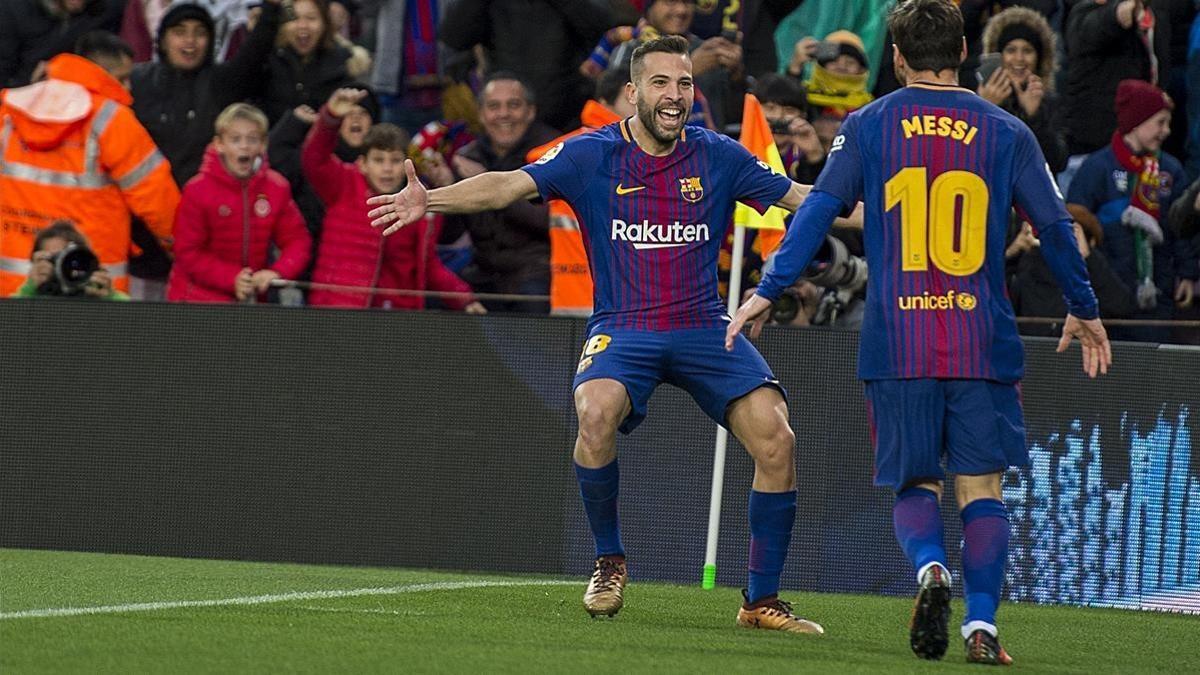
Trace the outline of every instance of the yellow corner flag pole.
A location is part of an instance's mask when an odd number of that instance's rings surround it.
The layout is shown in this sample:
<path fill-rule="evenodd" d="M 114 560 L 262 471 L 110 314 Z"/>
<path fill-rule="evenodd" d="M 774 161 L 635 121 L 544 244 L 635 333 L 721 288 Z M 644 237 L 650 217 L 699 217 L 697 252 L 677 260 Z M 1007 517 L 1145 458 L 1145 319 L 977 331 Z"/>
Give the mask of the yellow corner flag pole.
<path fill-rule="evenodd" d="M 758 229 L 762 255 L 764 259 L 777 247 L 782 238 L 786 211 L 773 206 L 763 215 L 740 202 L 735 206 L 734 221 L 734 234 L 728 298 L 728 312 L 732 317 L 740 303 L 742 270 L 743 266 L 746 228 Z M 716 563 L 725 462 L 729 430 L 719 425 L 716 433 L 705 560 L 702 575 L 702 589 L 715 588 Z M 785 175 L 786 171 L 760 104 L 755 96 L 747 94 L 745 98 L 740 143 L 774 172 Z"/>

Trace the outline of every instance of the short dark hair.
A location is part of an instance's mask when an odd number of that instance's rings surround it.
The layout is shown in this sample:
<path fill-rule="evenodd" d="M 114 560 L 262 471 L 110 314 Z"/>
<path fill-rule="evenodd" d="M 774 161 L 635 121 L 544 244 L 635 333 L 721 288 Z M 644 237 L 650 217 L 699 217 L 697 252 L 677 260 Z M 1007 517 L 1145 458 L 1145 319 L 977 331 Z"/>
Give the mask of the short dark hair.
<path fill-rule="evenodd" d="M 626 83 L 630 82 L 630 71 L 624 68 L 608 69 L 602 74 L 597 83 L 595 95 L 597 100 L 609 105 L 613 104 L 617 100 L 624 90 Z"/>
<path fill-rule="evenodd" d="M 630 70 L 632 81 L 636 82 L 640 76 L 644 59 L 649 53 L 663 53 L 685 55 L 689 54 L 689 41 L 682 36 L 673 35 L 671 36 L 663 36 L 645 41 L 634 49 L 630 63 Z"/>
<path fill-rule="evenodd" d="M 76 227 L 72 220 L 60 219 L 54 221 L 45 228 L 36 233 L 31 254 L 40 251 L 47 240 L 55 238 L 60 238 L 82 247 L 88 247 L 87 239 Z"/>
<path fill-rule="evenodd" d="M 524 78 L 512 71 L 506 70 L 497 70 L 488 74 L 483 81 L 479 90 L 480 102 L 482 105 L 482 97 L 484 89 L 493 82 L 498 81 L 514 81 L 518 83 L 522 90 L 522 97 L 528 104 L 533 105 L 537 104 L 535 93 L 532 87 Z"/>
<path fill-rule="evenodd" d="M 761 103 L 772 103 L 796 108 L 804 114 L 807 108 L 807 99 L 804 89 L 796 79 L 776 73 L 767 73 L 758 78 L 755 83 L 753 93 Z"/>
<path fill-rule="evenodd" d="M 110 32 L 101 30 L 96 30 L 86 33 L 77 40 L 74 50 L 75 54 L 95 63 L 97 58 L 104 58 L 119 61 L 123 57 L 134 58 L 134 50 L 123 40 Z"/>
<path fill-rule="evenodd" d="M 961 12 L 952 0 L 905 0 L 895 6 L 888 16 L 887 25 L 895 44 L 911 70 L 918 71 L 928 70 L 938 72 L 948 69 L 956 69 L 961 65 L 964 24 Z"/>
<path fill-rule="evenodd" d="M 409 133 L 397 126 L 388 122 L 372 125 L 365 135 L 362 143 L 361 150 L 364 156 L 372 149 L 387 151 L 407 151 L 410 140 Z"/>

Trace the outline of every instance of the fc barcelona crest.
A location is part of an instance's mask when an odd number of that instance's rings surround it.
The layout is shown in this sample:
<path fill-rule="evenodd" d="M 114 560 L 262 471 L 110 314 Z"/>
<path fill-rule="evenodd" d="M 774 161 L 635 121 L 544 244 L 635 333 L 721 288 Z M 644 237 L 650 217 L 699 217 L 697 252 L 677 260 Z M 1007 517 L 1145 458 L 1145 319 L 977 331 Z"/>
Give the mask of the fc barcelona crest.
<path fill-rule="evenodd" d="M 698 202 L 703 196 L 703 188 L 699 177 L 679 178 L 681 195 L 684 200 L 690 203 Z"/>

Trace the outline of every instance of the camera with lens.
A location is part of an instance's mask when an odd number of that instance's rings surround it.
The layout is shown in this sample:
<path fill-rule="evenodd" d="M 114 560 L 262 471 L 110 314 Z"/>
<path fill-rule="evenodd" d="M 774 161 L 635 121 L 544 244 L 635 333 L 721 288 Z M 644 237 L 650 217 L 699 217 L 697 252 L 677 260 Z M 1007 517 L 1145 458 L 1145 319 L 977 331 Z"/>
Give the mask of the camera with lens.
<path fill-rule="evenodd" d="M 770 130 L 772 134 L 787 135 L 791 134 L 790 127 L 793 118 L 777 118 L 768 120 Z"/>
<path fill-rule="evenodd" d="M 51 276 L 37 288 L 37 295 L 72 296 L 82 295 L 93 274 L 99 269 L 99 258 L 87 247 L 76 243 L 71 243 L 52 256 L 48 261 L 53 269 Z"/>
<path fill-rule="evenodd" d="M 815 325 L 834 324 L 855 298 L 862 295 L 868 279 L 868 272 L 866 260 L 850 253 L 845 243 L 835 237 L 827 235 L 813 260 L 802 274 L 802 279 L 817 287 L 820 296 L 816 312 L 811 321 Z M 785 290 L 771 307 L 771 319 L 776 323 L 785 324 L 792 323 L 805 304 L 802 290 L 792 287 Z"/>

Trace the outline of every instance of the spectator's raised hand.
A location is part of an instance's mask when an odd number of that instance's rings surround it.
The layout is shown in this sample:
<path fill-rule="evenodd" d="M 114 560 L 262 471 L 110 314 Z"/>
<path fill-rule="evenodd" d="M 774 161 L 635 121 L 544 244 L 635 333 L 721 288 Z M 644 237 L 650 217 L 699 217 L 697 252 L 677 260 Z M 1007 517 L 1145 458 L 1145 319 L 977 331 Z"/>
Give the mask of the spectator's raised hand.
<path fill-rule="evenodd" d="M 254 287 L 252 275 L 252 270 L 249 268 L 243 268 L 235 278 L 234 291 L 236 299 L 240 302 L 244 302 L 252 296 L 254 292 Z"/>
<path fill-rule="evenodd" d="M 434 151 L 424 155 L 423 164 L 422 176 L 427 179 L 433 187 L 444 187 L 454 182 L 454 174 L 441 153 Z"/>
<path fill-rule="evenodd" d="M 997 68 L 985 83 L 979 87 L 977 92 L 979 96 L 996 105 L 1000 104 L 1010 96 L 1013 90 L 1013 84 L 1011 78 L 1005 69 L 1001 68 Z"/>
<path fill-rule="evenodd" d="M 788 67 L 788 73 L 794 76 L 799 77 L 805 64 L 814 58 L 819 41 L 815 38 L 810 36 L 802 39 L 795 43 L 790 61 Z"/>
<path fill-rule="evenodd" d="M 487 314 L 486 308 L 478 301 L 473 301 L 464 308 L 464 312 L 468 314 L 479 315 Z"/>
<path fill-rule="evenodd" d="M 428 192 L 417 176 L 412 159 L 405 159 L 405 168 L 408 184 L 398 193 L 387 195 L 379 195 L 368 199 L 366 204 L 377 207 L 367 213 L 373 227 L 390 226 L 383 232 L 384 236 L 390 235 L 406 225 L 424 216 L 428 205 Z"/>
<path fill-rule="evenodd" d="M 1091 252 L 1091 248 L 1083 228 L 1077 221 L 1073 225 L 1073 231 L 1078 249 L 1082 257 L 1086 260 L 1089 256 Z"/>
<path fill-rule="evenodd" d="M 293 109 L 293 116 L 305 124 L 310 125 L 317 120 L 317 112 L 305 103 Z"/>
<path fill-rule="evenodd" d="M 825 154 L 825 150 L 815 129 L 809 121 L 803 117 L 798 116 L 789 122 L 789 131 L 792 135 L 794 145 L 797 150 L 802 153 L 808 162 L 815 163 L 821 160 Z"/>
<path fill-rule="evenodd" d="M 1039 241 L 1033 234 L 1032 226 L 1028 223 L 1022 223 L 1021 230 L 1005 250 L 1005 258 L 1014 258 L 1040 245 Z"/>
<path fill-rule="evenodd" d="M 368 93 L 364 90 L 352 88 L 338 88 L 331 96 L 326 105 L 331 115 L 338 118 L 344 117 L 354 110 Z"/>
<path fill-rule="evenodd" d="M 1024 88 L 1014 85 L 1013 88 L 1019 104 L 1026 114 L 1031 117 L 1035 115 L 1040 107 L 1045 95 L 1045 87 L 1043 82 L 1040 77 L 1030 74 Z"/>
<path fill-rule="evenodd" d="M 455 154 L 451 160 L 457 174 L 463 178 L 469 178 L 484 173 L 487 169 L 480 163 L 457 154 Z"/>
<path fill-rule="evenodd" d="M 1116 18 L 1118 22 L 1123 28 L 1128 29 L 1132 27 L 1141 17 L 1143 9 L 1143 3 L 1139 0 L 1124 0 L 1118 4 L 1116 11 Z"/>
<path fill-rule="evenodd" d="M 693 75 L 700 75 L 723 65 L 722 60 L 728 60 L 728 46 L 734 44 L 721 37 L 713 37 L 701 43 L 691 54 Z"/>

